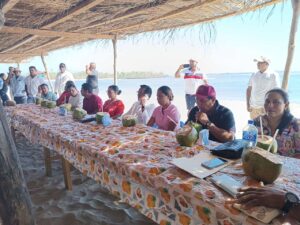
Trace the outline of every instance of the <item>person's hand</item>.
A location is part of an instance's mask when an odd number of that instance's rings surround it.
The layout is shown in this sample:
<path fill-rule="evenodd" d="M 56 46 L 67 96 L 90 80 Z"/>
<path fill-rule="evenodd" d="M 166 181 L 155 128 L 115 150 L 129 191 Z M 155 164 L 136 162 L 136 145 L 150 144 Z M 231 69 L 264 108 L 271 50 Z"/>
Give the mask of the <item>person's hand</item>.
<path fill-rule="evenodd" d="M 199 121 L 201 124 L 206 125 L 209 121 L 209 119 L 206 113 L 201 112 L 197 112 L 196 115 L 196 121 Z"/>
<path fill-rule="evenodd" d="M 89 69 L 89 65 L 86 65 L 86 69 Z"/>
<path fill-rule="evenodd" d="M 285 201 L 285 192 L 269 187 L 263 187 L 259 188 L 255 187 L 245 187 L 247 188 L 243 188 L 239 189 L 239 193 L 237 195 L 237 203 L 242 204 L 243 208 L 247 209 L 251 208 L 255 206 L 264 206 L 272 208 L 282 209 L 284 205 Z"/>
<path fill-rule="evenodd" d="M 252 112 L 252 109 L 250 105 L 247 105 L 247 110 L 248 112 Z"/>
<path fill-rule="evenodd" d="M 178 69 L 179 70 L 183 70 L 184 68 L 184 64 L 181 64 Z"/>

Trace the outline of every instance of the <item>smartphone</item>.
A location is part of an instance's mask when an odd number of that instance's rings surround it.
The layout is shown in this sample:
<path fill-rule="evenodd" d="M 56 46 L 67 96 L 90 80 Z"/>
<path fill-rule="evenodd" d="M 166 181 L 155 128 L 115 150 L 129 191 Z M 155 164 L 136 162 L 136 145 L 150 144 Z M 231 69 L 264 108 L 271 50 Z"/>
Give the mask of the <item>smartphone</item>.
<path fill-rule="evenodd" d="M 228 193 L 232 196 L 235 197 L 238 192 L 238 189 L 244 186 L 242 184 L 241 182 L 236 180 L 230 176 L 225 174 L 221 174 L 223 175 L 214 175 L 211 180 L 212 180 L 213 184 L 214 183 Z"/>
<path fill-rule="evenodd" d="M 201 165 L 206 168 L 209 169 L 213 169 L 220 166 L 225 164 L 226 162 L 227 164 L 227 160 L 220 158 L 215 158 L 210 160 L 209 160 L 202 163 Z"/>
<path fill-rule="evenodd" d="M 185 68 L 189 68 L 190 66 L 190 64 L 183 64 L 184 69 Z"/>

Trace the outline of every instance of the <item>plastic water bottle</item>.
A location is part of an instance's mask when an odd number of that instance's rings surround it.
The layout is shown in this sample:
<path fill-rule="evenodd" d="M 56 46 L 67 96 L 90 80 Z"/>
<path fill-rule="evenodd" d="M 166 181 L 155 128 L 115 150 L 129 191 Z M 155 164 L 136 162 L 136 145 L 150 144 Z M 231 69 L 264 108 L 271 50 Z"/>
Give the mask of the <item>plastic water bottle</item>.
<path fill-rule="evenodd" d="M 254 122 L 253 120 L 248 120 L 248 125 L 244 127 L 243 132 L 242 139 L 243 139 L 245 144 L 245 148 L 252 148 L 256 146 L 257 142 L 258 133 L 258 129 L 255 127 Z"/>

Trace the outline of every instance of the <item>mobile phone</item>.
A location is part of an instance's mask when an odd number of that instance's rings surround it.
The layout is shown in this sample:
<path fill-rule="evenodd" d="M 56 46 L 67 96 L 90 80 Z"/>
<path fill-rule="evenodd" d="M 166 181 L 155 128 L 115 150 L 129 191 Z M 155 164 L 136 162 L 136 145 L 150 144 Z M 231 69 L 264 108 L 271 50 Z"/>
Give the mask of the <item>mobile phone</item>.
<path fill-rule="evenodd" d="M 230 176 L 225 174 L 221 174 L 223 175 L 214 175 L 211 180 L 212 180 L 213 184 L 214 183 L 228 193 L 232 196 L 235 197 L 238 192 L 238 189 L 242 187 L 243 187 L 242 183 L 236 180 Z"/>
<path fill-rule="evenodd" d="M 183 64 L 184 69 L 185 68 L 189 68 L 190 66 L 190 64 Z"/>
<path fill-rule="evenodd" d="M 222 165 L 228 162 L 227 161 L 227 160 L 220 158 L 216 158 L 209 160 L 202 163 L 201 165 L 206 168 L 209 169 L 213 169 Z"/>

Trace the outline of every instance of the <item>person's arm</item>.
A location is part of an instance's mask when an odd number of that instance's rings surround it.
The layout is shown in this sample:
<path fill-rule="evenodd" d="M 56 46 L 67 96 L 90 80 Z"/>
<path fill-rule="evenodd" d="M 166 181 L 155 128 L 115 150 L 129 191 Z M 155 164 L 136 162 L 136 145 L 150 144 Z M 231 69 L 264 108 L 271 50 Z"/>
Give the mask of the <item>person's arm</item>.
<path fill-rule="evenodd" d="M 97 103 L 96 101 L 97 105 L 97 109 L 98 111 L 94 113 L 101 112 L 103 111 L 103 105 L 102 100 L 99 96 L 97 99 Z"/>
<path fill-rule="evenodd" d="M 3 82 L 2 78 L 0 78 L 0 91 L 3 87 L 3 86 L 4 80 Z"/>
<path fill-rule="evenodd" d="M 119 100 L 117 103 L 117 106 L 114 114 L 115 114 L 112 118 L 112 119 L 116 119 L 120 117 L 123 113 L 124 111 L 124 107 L 125 109 L 123 102 Z"/>
<path fill-rule="evenodd" d="M 203 81 L 206 86 L 208 83 L 207 77 L 206 74 L 203 74 Z"/>
<path fill-rule="evenodd" d="M 177 108 L 177 107 L 174 106 L 174 107 L 168 116 L 168 113 L 167 115 L 168 121 L 167 130 L 170 131 L 174 131 L 175 129 L 178 125 L 180 121 L 180 114 Z"/>
<path fill-rule="evenodd" d="M 151 126 L 153 126 L 155 122 L 155 119 L 152 115 L 149 121 L 148 120 L 147 126 L 153 127 Z"/>
<path fill-rule="evenodd" d="M 218 127 L 213 123 L 210 121 L 206 113 L 199 112 L 196 117 L 197 117 L 197 121 L 198 121 L 202 124 L 207 126 L 210 133 L 212 133 L 216 138 L 222 142 L 232 141 L 234 138 L 234 133 L 231 131 L 226 130 Z"/>
<path fill-rule="evenodd" d="M 91 70 L 90 70 L 88 65 L 86 65 L 86 73 L 87 75 L 91 75 Z"/>
<path fill-rule="evenodd" d="M 246 93 L 246 97 L 247 107 L 247 111 L 250 112 L 252 111 L 250 104 L 250 100 L 252 88 L 251 86 L 248 86 Z"/>
<path fill-rule="evenodd" d="M 181 69 L 182 71 L 184 68 L 183 63 L 182 66 L 181 64 L 175 73 L 175 77 L 177 78 L 180 78 Z"/>

